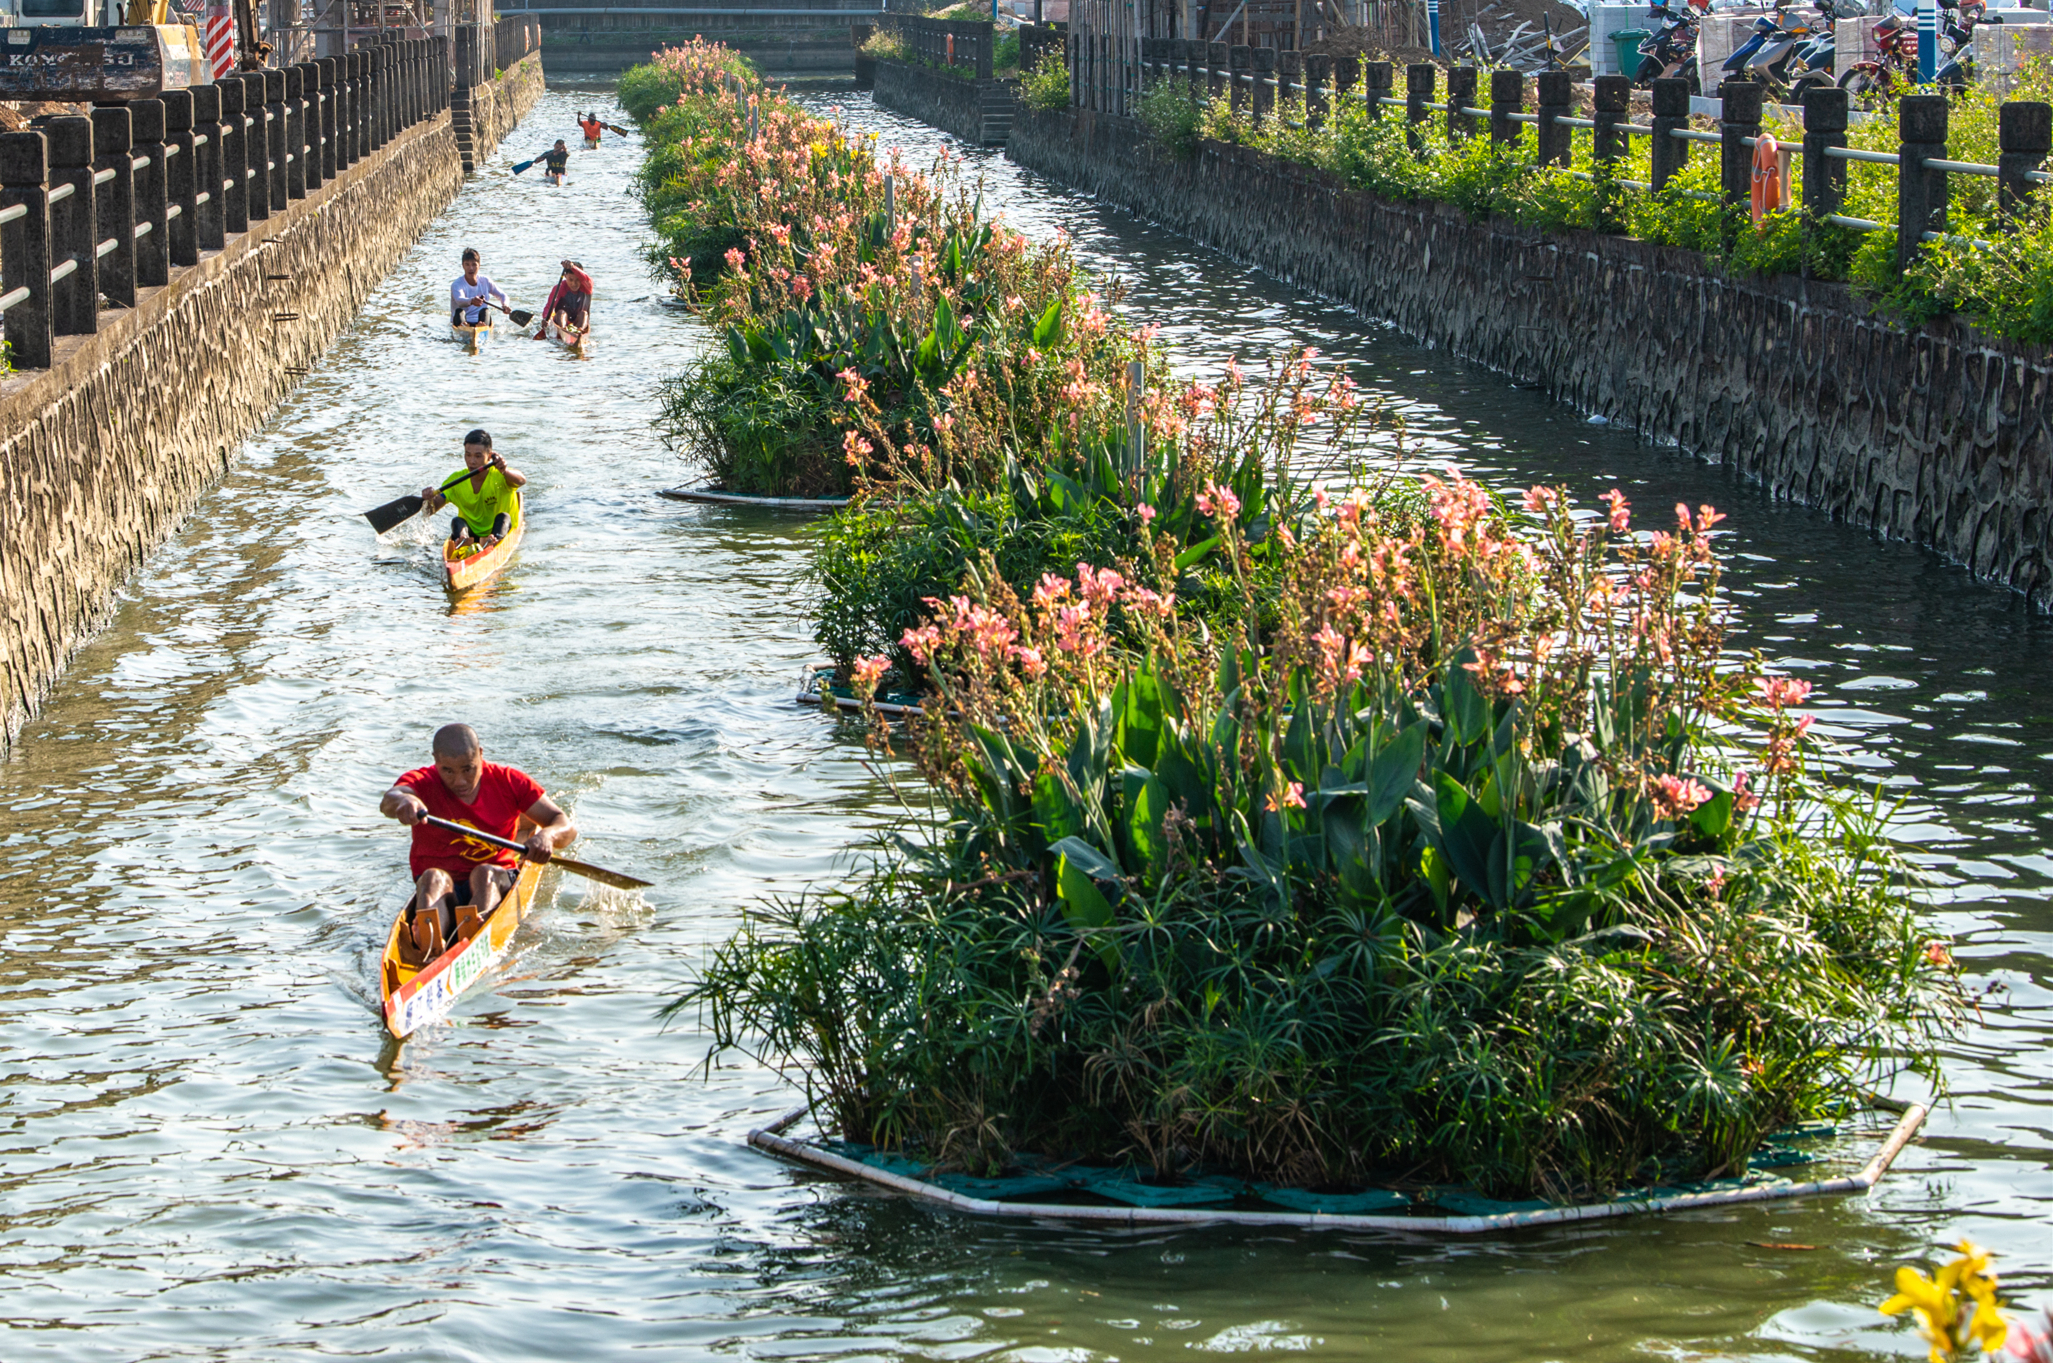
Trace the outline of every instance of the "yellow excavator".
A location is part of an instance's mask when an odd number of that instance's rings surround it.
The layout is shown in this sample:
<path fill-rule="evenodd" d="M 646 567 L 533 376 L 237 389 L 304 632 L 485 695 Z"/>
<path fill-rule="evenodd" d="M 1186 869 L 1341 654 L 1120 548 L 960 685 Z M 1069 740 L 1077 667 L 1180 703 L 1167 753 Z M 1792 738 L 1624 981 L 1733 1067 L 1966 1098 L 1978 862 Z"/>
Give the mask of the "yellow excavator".
<path fill-rule="evenodd" d="M 99 103 L 153 98 L 165 92 L 210 83 L 214 79 L 199 25 L 165 0 L 0 0 L 0 99 Z M 257 38 L 251 0 L 231 0 L 235 64 L 240 69 L 262 69 L 271 49 Z"/>

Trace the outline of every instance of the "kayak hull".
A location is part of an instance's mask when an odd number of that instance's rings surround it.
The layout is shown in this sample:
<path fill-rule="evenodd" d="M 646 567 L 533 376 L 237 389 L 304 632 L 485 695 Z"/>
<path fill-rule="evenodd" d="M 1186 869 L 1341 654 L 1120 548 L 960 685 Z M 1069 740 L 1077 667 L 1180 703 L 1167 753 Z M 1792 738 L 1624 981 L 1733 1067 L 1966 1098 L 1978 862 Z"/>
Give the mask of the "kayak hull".
<path fill-rule="evenodd" d="M 411 896 L 392 922 L 380 967 L 381 1004 L 386 1025 L 392 1036 L 402 1039 L 447 1015 L 464 993 L 502 959 L 518 925 L 530 909 L 541 873 L 541 864 L 525 861 L 520 864 L 514 885 L 477 927 L 448 946 L 438 958 L 424 965 L 411 964 L 401 946 L 406 939 L 408 915 L 414 901 Z M 533 827 L 523 817 L 517 836 L 525 836 Z"/>
<path fill-rule="evenodd" d="M 452 336 L 464 345 L 469 354 L 478 354 L 483 344 L 491 339 L 493 332 L 493 325 L 488 322 L 473 326 L 452 324 L 450 329 Z"/>
<path fill-rule="evenodd" d="M 490 549 L 461 558 L 455 557 L 456 542 L 446 539 L 443 546 L 443 563 L 446 589 L 452 593 L 466 592 L 480 585 L 494 576 L 506 566 L 520 542 L 524 531 L 524 509 L 517 491 L 514 498 L 511 528 L 502 540 Z"/>
<path fill-rule="evenodd" d="M 547 338 L 580 358 L 585 357 L 590 339 L 590 328 L 575 333 L 567 332 L 552 321 L 545 324 Z"/>

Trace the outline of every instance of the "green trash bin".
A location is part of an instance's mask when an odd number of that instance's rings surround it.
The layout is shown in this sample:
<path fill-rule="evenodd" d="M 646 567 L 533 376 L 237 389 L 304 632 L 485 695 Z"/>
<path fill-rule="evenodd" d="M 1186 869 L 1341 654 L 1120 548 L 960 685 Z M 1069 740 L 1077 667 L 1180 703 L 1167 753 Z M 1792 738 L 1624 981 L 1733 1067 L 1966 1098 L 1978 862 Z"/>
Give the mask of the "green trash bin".
<path fill-rule="evenodd" d="M 1651 36 L 1649 31 L 1632 29 L 1614 31 L 1610 36 L 1616 50 L 1619 73 L 1630 79 L 1637 73 L 1642 57 L 1638 50 L 1639 44 Z"/>

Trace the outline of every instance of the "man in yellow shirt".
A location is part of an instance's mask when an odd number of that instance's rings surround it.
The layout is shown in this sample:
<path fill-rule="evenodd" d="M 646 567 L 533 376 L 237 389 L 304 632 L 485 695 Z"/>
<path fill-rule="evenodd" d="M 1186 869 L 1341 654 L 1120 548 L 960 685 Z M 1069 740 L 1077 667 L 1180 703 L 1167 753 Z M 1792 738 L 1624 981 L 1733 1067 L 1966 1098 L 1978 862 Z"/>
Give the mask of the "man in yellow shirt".
<path fill-rule="evenodd" d="M 507 534 L 520 510 L 515 490 L 525 486 L 527 479 L 492 450 L 492 438 L 483 428 L 470 431 L 464 439 L 464 463 L 470 475 L 441 492 L 432 487 L 422 489 L 423 511 L 432 514 L 446 504 L 455 507 L 458 514 L 452 518 L 450 539 L 461 546 L 468 540 L 474 542 L 479 552 L 492 548 Z"/>

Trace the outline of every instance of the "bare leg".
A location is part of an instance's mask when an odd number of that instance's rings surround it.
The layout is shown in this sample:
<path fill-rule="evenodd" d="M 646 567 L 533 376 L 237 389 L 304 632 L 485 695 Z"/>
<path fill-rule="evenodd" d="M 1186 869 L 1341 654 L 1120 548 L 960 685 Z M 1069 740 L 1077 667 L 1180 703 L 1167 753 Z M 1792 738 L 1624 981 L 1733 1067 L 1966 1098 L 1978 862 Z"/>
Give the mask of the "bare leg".
<path fill-rule="evenodd" d="M 414 944 L 421 953 L 423 963 L 431 961 L 441 953 L 444 944 L 454 932 L 455 920 L 453 901 L 454 885 L 449 874 L 438 868 L 430 868 L 417 880 L 416 911 L 412 927 Z"/>
<path fill-rule="evenodd" d="M 499 901 L 508 882 L 507 874 L 504 868 L 488 865 L 480 865 L 472 871 L 470 880 L 472 907 L 480 919 L 490 914 Z"/>

